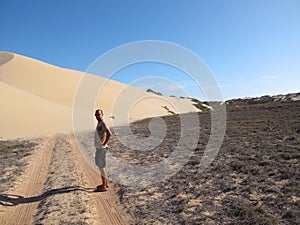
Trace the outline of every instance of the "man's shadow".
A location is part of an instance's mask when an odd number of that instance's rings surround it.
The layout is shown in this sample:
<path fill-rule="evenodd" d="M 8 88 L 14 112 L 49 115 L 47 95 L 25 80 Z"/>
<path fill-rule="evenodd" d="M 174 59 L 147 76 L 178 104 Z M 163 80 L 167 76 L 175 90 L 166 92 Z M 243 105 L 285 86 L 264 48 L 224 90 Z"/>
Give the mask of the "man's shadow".
<path fill-rule="evenodd" d="M 77 191 L 91 192 L 95 192 L 95 188 L 86 188 L 78 186 L 66 186 L 68 187 L 64 187 L 56 189 L 52 189 L 43 193 L 43 194 L 37 196 L 29 197 L 24 197 L 19 195 L 7 194 L 0 194 L 0 204 L 4 206 L 13 206 L 21 204 L 25 204 L 35 202 L 41 201 L 42 200 L 53 195 L 62 194 Z"/>

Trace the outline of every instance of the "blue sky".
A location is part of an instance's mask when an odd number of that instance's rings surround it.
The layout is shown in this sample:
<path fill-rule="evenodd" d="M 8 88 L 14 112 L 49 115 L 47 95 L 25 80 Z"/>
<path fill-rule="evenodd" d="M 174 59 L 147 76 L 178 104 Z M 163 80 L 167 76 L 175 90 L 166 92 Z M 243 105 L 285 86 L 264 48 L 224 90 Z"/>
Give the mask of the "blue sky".
<path fill-rule="evenodd" d="M 27 56 L 61 67 L 84 71 L 99 57 L 114 48 L 132 42 L 147 40 L 158 40 L 171 42 L 189 49 L 200 57 L 212 71 L 225 99 L 240 97 L 270 95 L 300 91 L 300 0 L 200 0 L 127 0 L 121 1 L 81 0 L 26 0 L 0 0 L 0 51 L 12 52 Z M 191 97 L 204 98 L 201 92 L 190 79 L 187 75 L 170 66 L 151 63 L 132 65 L 116 74 L 113 79 L 147 89 L 147 86 L 168 95 L 172 94 L 176 95 L 185 94 Z M 153 81 L 143 82 L 143 77 L 153 77 Z M 182 93 L 178 92 L 174 85 L 181 88 Z"/>

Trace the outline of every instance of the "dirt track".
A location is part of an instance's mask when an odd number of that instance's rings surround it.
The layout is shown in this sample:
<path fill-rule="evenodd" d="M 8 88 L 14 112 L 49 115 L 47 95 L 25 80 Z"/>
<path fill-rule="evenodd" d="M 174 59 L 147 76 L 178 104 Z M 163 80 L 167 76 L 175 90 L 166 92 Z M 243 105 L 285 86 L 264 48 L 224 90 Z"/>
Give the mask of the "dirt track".
<path fill-rule="evenodd" d="M 76 143 L 71 135 L 57 135 L 59 136 L 45 138 L 38 140 L 39 144 L 35 147 L 30 156 L 26 157 L 27 164 L 16 178 L 11 186 L 12 181 L 8 180 L 1 184 L 0 207 L 0 224 L 128 224 L 130 220 L 117 203 L 117 199 L 114 194 L 112 184 L 109 191 L 100 193 L 93 192 L 94 188 L 100 183 L 99 175 L 88 166 L 77 147 Z M 8 171 L 11 165 L 6 166 Z M 10 169 L 12 174 L 14 170 Z M 11 188 L 4 188 L 8 186 Z"/>

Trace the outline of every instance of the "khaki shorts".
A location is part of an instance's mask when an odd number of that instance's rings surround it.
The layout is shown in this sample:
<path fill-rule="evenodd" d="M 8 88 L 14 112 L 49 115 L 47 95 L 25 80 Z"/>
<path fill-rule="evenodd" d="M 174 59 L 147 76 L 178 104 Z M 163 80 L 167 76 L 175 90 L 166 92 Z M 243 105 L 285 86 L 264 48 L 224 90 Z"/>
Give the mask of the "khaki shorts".
<path fill-rule="evenodd" d="M 100 168 L 105 168 L 106 166 L 106 153 L 108 149 L 109 148 L 96 148 L 95 159 L 95 164 Z"/>

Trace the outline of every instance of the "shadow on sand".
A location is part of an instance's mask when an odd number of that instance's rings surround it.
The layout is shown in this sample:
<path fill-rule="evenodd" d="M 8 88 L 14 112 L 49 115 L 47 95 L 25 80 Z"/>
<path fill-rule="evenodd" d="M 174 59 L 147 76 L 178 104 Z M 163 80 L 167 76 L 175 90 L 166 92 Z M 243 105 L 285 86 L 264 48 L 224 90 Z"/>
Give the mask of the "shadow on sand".
<path fill-rule="evenodd" d="M 86 188 L 78 186 L 67 186 L 69 187 L 64 187 L 56 189 L 52 189 L 43 193 L 43 194 L 36 196 L 30 197 L 26 197 L 18 195 L 8 194 L 0 194 L 0 205 L 7 206 L 13 206 L 21 204 L 25 204 L 35 202 L 40 201 L 44 199 L 53 195 L 68 193 L 76 191 L 78 191 L 91 192 L 89 193 L 95 192 L 95 188 Z"/>

